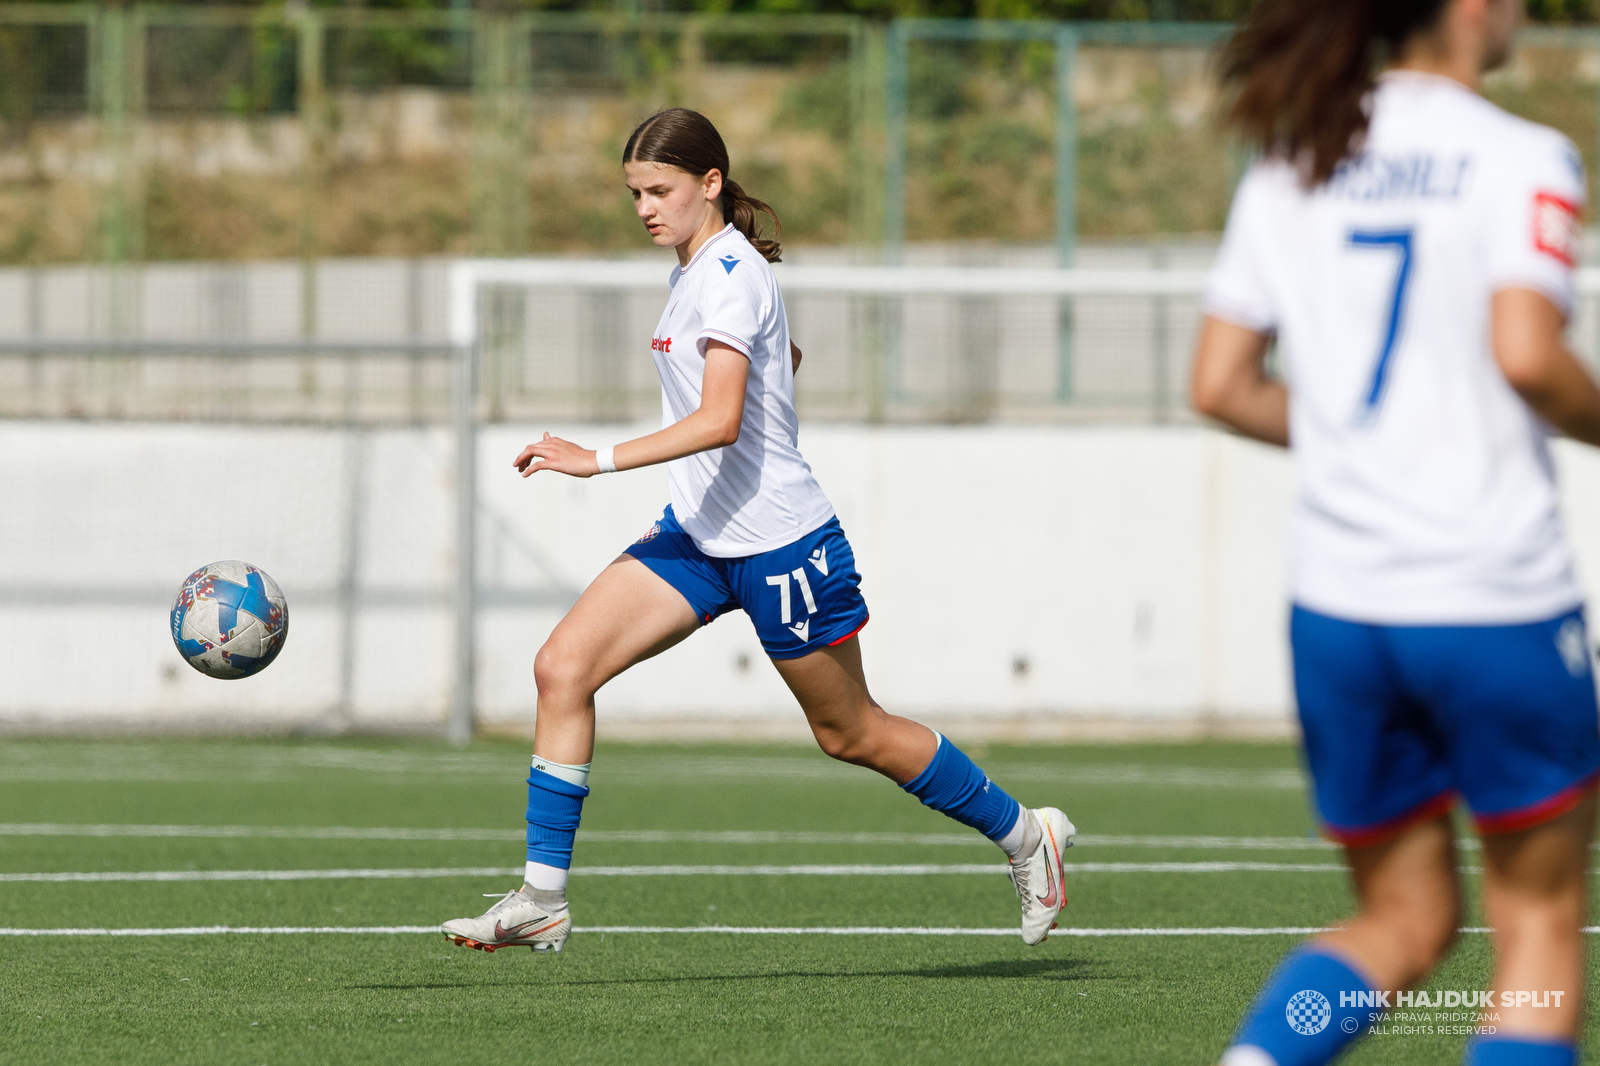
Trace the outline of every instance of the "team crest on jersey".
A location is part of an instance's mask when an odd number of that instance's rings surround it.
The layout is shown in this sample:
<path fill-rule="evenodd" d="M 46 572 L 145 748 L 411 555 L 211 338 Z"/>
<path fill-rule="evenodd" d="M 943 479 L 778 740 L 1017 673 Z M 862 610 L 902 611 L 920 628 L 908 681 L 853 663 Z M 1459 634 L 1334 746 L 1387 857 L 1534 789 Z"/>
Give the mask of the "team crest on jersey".
<path fill-rule="evenodd" d="M 739 264 L 739 260 L 733 255 L 727 255 L 718 260 L 724 268 L 726 273 L 731 274 L 732 270 Z"/>
<path fill-rule="evenodd" d="M 1539 192 L 1534 196 L 1533 223 L 1534 247 L 1570 268 L 1577 266 L 1580 237 L 1580 211 L 1577 205 L 1555 193 Z"/>
<path fill-rule="evenodd" d="M 646 533 L 639 538 L 635 543 L 640 544 L 646 543 L 656 538 L 661 532 L 661 526 L 659 522 L 655 522 L 652 526 Z"/>

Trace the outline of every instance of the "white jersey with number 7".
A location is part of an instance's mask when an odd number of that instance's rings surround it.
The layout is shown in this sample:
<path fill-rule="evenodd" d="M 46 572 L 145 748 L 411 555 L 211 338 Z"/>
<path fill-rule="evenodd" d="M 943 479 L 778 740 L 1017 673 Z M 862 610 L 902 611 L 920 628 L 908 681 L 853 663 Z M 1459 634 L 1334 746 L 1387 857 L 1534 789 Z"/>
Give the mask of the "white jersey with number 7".
<path fill-rule="evenodd" d="M 1579 153 L 1561 134 L 1511 116 L 1452 80 L 1428 75 L 1391 72 L 1373 93 L 1370 129 L 1361 153 L 1342 164 L 1328 184 L 1309 191 L 1285 162 L 1262 161 L 1251 168 L 1237 193 L 1204 303 L 1208 315 L 1274 335 L 1290 394 L 1290 428 L 1297 483 L 1292 539 L 1292 595 L 1305 608 L 1354 621 L 1398 625 L 1514 624 L 1548 618 L 1581 602 L 1560 523 L 1546 427 L 1506 382 L 1490 348 L 1490 305 L 1494 292 L 1517 287 L 1543 293 L 1570 316 L 1585 182 Z"/>

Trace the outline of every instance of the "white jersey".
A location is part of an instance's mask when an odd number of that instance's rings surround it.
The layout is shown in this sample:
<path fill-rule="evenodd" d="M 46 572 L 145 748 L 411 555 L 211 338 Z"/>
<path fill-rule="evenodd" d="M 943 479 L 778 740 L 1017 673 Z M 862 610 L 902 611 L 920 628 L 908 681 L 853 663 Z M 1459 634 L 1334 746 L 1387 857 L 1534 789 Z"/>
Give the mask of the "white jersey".
<path fill-rule="evenodd" d="M 1546 426 L 1507 383 L 1494 358 L 1489 337 L 1491 295 L 1502 289 L 1525 288 L 1544 293 L 1570 316 L 1585 186 L 1580 156 L 1561 134 L 1511 116 L 1452 80 L 1395 72 L 1379 81 L 1364 151 L 1342 165 L 1328 184 L 1308 193 L 1287 164 L 1263 161 L 1252 168 L 1239 189 L 1205 300 L 1206 313 L 1276 337 L 1289 390 L 1297 495 L 1292 534 L 1292 591 L 1297 603 L 1324 614 L 1375 624 L 1514 624 L 1547 618 L 1574 607 L 1581 599 L 1560 525 Z"/>
<path fill-rule="evenodd" d="M 707 556 L 729 558 L 745 557 L 785 546 L 825 524 L 835 513 L 798 449 L 798 426 L 786 312 L 774 273 L 760 253 L 731 224 L 705 243 L 685 267 L 674 268 L 670 280 L 671 294 L 652 340 L 652 354 L 662 382 L 663 426 L 673 425 L 701 407 L 706 345 L 716 340 L 746 355 L 751 363 L 738 442 L 669 462 L 669 496 L 679 524 Z"/>

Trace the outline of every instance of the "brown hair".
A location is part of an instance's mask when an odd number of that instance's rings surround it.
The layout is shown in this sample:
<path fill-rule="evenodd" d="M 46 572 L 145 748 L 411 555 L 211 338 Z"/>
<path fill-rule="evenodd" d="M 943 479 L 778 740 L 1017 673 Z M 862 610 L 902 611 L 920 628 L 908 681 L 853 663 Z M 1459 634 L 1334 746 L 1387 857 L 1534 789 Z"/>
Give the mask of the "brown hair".
<path fill-rule="evenodd" d="M 1367 97 L 1374 86 L 1377 67 L 1395 54 L 1413 34 L 1435 25 L 1448 0 L 1260 0 L 1222 50 L 1220 60 L 1222 85 L 1228 101 L 1223 119 L 1253 147 L 1300 166 L 1308 186 L 1326 182 L 1340 162 L 1359 149 L 1368 125 Z"/>
<path fill-rule="evenodd" d="M 672 166 L 698 177 L 716 168 L 722 174 L 722 190 L 718 203 L 725 223 L 731 222 L 768 262 L 780 262 L 780 241 L 760 237 L 762 214 L 770 216 L 776 232 L 781 232 L 781 223 L 774 209 L 766 203 L 750 196 L 729 175 L 729 157 L 724 141 L 710 120 L 698 112 L 681 108 L 671 108 L 657 113 L 638 126 L 629 137 L 623 153 L 623 162 L 648 162 Z"/>

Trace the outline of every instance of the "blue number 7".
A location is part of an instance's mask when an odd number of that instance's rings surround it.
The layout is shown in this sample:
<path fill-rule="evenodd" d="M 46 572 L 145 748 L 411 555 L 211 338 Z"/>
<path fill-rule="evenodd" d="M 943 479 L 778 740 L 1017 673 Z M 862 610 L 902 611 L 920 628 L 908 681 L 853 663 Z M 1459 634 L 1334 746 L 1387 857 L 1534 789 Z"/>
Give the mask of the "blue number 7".
<path fill-rule="evenodd" d="M 1413 229 L 1365 232 L 1357 231 L 1350 233 L 1349 242 L 1353 247 L 1375 248 L 1392 247 L 1400 250 L 1400 260 L 1385 335 L 1372 375 L 1371 381 L 1357 414 L 1357 424 L 1370 424 L 1376 417 L 1384 392 L 1402 322 L 1404 301 L 1410 277 L 1413 259 Z"/>

